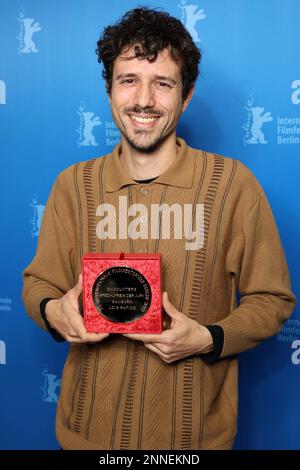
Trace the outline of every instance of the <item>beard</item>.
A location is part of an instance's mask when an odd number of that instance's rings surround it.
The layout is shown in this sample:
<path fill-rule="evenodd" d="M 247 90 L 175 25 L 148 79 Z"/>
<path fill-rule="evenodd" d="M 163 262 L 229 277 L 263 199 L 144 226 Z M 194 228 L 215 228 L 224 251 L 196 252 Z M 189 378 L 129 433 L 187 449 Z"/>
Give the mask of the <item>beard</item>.
<path fill-rule="evenodd" d="M 158 149 L 168 136 L 169 136 L 173 129 L 167 131 L 167 134 L 164 134 L 164 129 L 162 129 L 158 135 L 151 135 L 158 131 L 149 131 L 142 129 L 137 129 L 133 130 L 133 134 L 131 136 L 132 130 L 129 125 L 129 131 L 127 128 L 126 124 L 121 117 L 120 122 L 121 126 L 118 125 L 115 119 L 115 123 L 124 137 L 132 148 L 136 151 L 142 153 L 146 154 L 150 154 Z M 159 116 L 163 116 L 162 112 L 158 110 L 154 109 L 141 108 L 140 106 L 135 106 L 132 108 L 126 108 L 124 111 L 125 116 L 129 113 L 139 114 L 139 113 L 155 115 Z"/>
<path fill-rule="evenodd" d="M 115 123 L 122 135 L 133 149 L 138 152 L 145 154 L 150 154 L 156 151 L 170 135 L 176 127 L 176 123 L 173 123 L 169 129 L 165 127 L 159 130 L 149 131 L 145 129 L 136 129 L 132 130 L 130 125 L 128 129 L 125 120 L 112 111 L 112 115 Z M 129 113 L 139 114 L 139 113 L 155 115 L 162 117 L 163 115 L 162 111 L 151 109 L 152 110 L 143 109 L 136 105 L 134 108 L 125 108 L 122 114 L 126 115 Z"/>
<path fill-rule="evenodd" d="M 160 135 L 151 137 L 151 134 L 144 130 L 135 130 L 135 134 L 137 138 L 130 136 L 125 126 L 123 124 L 123 129 L 120 129 L 120 131 L 124 137 L 133 149 L 141 153 L 150 154 L 158 149 L 170 135 L 174 130 L 177 124 L 175 124 L 165 132 L 161 131 Z M 141 135 L 146 135 L 146 139 L 139 139 L 138 137 L 139 133 Z"/>
<path fill-rule="evenodd" d="M 123 135 L 133 149 L 139 152 L 149 154 L 157 150 L 168 136 L 170 134 L 165 135 L 161 135 L 148 142 L 139 142 L 138 139 L 131 138 L 129 135 L 122 132 Z M 138 131 L 138 133 L 140 132 L 141 133 L 145 131 Z"/>

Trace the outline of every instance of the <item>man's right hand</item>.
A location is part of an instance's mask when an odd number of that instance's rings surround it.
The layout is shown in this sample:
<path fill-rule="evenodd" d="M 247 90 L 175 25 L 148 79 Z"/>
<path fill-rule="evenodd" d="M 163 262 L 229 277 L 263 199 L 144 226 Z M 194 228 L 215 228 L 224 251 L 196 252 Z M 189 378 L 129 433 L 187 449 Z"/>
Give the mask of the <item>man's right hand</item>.
<path fill-rule="evenodd" d="M 100 342 L 110 334 L 106 333 L 88 333 L 85 328 L 82 315 L 79 313 L 78 298 L 82 291 L 82 276 L 80 273 L 78 283 L 71 289 L 60 299 L 54 299 L 47 302 L 45 311 L 46 317 L 50 325 L 54 329 L 69 342 L 74 344 L 85 343 L 93 343 Z"/>

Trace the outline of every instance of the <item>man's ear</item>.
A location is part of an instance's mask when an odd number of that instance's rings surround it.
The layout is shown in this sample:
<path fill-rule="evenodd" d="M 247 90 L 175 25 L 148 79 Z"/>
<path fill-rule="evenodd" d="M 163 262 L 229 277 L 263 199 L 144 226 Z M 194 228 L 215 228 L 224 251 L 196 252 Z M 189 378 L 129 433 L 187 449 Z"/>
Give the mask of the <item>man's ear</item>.
<path fill-rule="evenodd" d="M 188 106 L 188 105 L 191 100 L 195 90 L 195 88 L 194 84 L 193 84 L 189 91 L 187 96 L 184 101 L 182 107 L 182 112 L 184 112 Z"/>

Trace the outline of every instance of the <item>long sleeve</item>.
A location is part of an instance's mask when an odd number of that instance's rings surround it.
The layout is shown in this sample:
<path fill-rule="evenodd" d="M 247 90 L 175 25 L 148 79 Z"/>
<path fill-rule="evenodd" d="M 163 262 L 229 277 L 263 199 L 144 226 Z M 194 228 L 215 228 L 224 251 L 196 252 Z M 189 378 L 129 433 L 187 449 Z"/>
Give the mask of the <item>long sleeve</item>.
<path fill-rule="evenodd" d="M 45 323 L 41 316 L 40 305 L 43 299 L 48 298 L 60 298 L 76 284 L 73 268 L 75 261 L 76 233 L 74 219 L 74 212 L 73 205 L 66 182 L 61 182 L 64 176 L 62 173 L 57 179 L 53 187 L 46 205 L 41 225 L 40 232 L 36 254 L 33 260 L 26 268 L 23 272 L 23 290 L 22 295 L 26 310 L 29 315 L 41 328 L 46 329 Z"/>
<path fill-rule="evenodd" d="M 220 358 L 236 354 L 254 347 L 267 338 L 277 333 L 290 315 L 297 300 L 291 290 L 288 268 L 278 232 L 271 209 L 265 195 L 261 189 L 257 197 L 256 201 L 241 226 L 241 231 L 235 239 L 231 257 L 228 263 L 231 275 L 235 277 L 235 283 L 240 295 L 240 304 L 224 319 L 216 323 L 224 329 L 224 343 Z"/>

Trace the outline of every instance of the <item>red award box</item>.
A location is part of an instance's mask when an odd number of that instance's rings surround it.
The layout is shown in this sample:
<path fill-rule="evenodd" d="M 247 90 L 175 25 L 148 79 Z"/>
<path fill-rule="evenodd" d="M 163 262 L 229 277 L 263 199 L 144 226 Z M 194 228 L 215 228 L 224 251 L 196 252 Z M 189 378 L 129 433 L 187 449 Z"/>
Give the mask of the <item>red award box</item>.
<path fill-rule="evenodd" d="M 87 331 L 92 332 L 160 334 L 162 330 L 161 268 L 161 254 L 130 254 L 122 253 L 87 253 L 82 258 L 83 294 L 84 323 Z"/>

